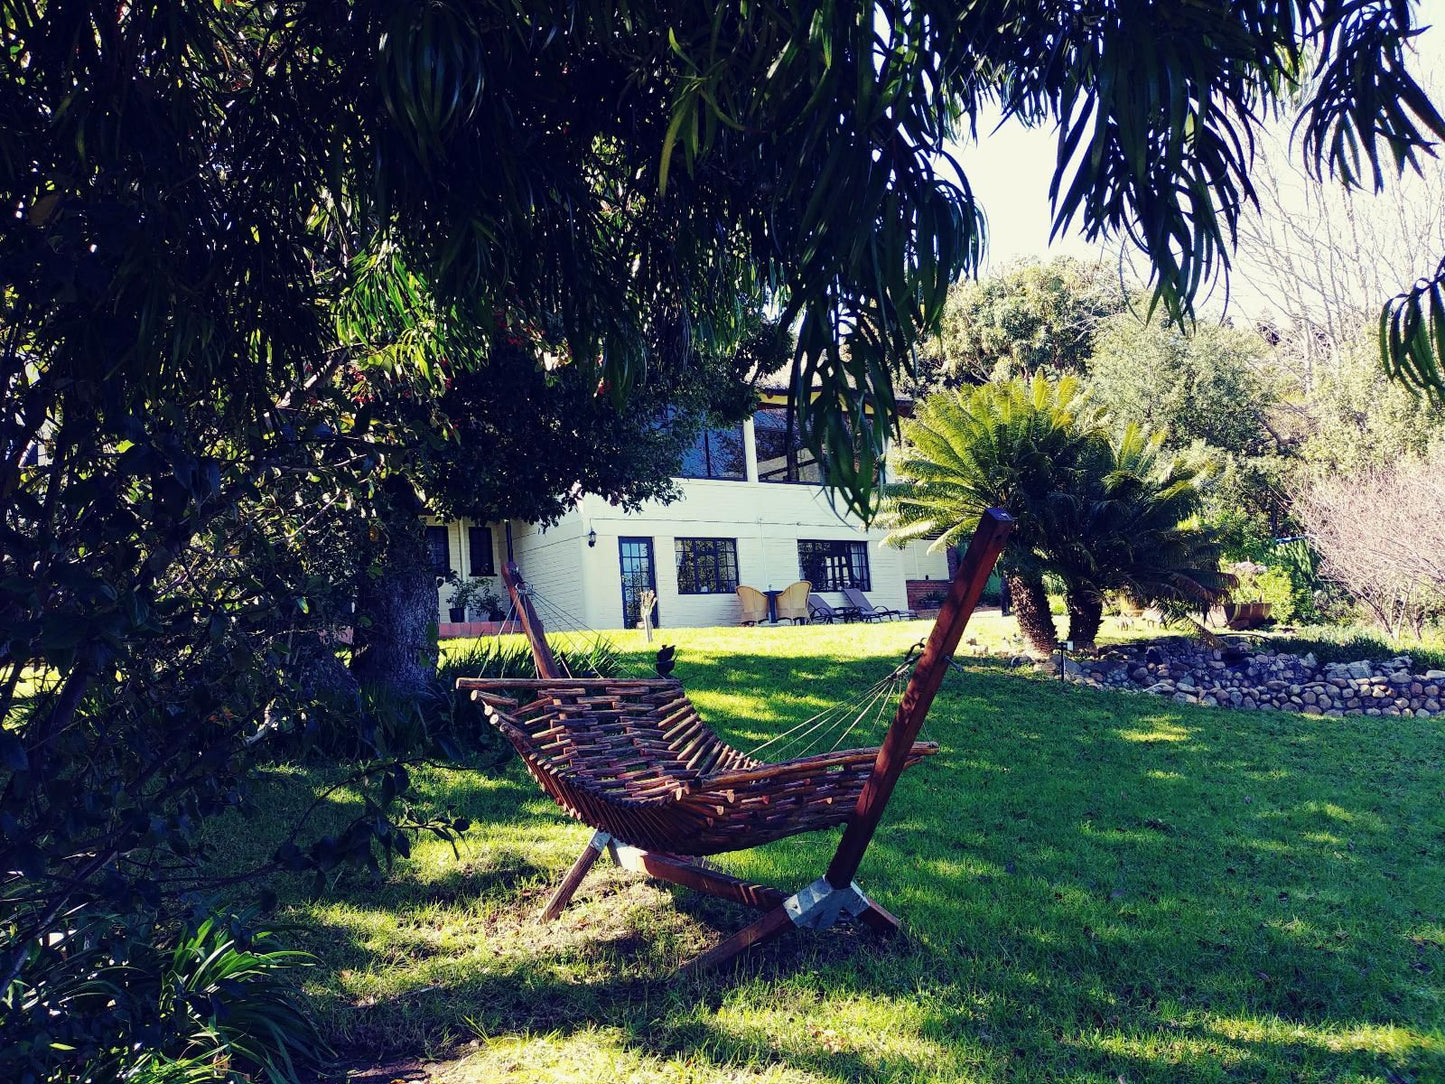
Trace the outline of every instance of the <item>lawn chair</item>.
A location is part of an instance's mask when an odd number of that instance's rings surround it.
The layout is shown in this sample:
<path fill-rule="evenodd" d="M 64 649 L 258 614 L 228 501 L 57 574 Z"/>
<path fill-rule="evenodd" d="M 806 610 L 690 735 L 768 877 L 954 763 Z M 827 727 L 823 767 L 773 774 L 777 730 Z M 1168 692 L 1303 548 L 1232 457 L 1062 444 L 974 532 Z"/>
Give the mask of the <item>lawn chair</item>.
<path fill-rule="evenodd" d="M 811 583 L 805 580 L 793 583 L 778 595 L 776 603 L 776 613 L 778 622 L 789 620 L 796 624 L 805 623 L 809 620 L 808 601 Z"/>
<path fill-rule="evenodd" d="M 860 619 L 858 612 L 853 606 L 844 606 L 834 607 L 828 601 L 817 594 L 809 594 L 808 603 L 813 620 L 830 624 L 837 622 L 848 622 Z"/>
<path fill-rule="evenodd" d="M 746 626 L 759 624 L 768 621 L 768 604 L 766 596 L 756 589 L 745 585 L 740 585 L 735 589 L 741 604 L 741 613 L 740 624 Z"/>
<path fill-rule="evenodd" d="M 842 593 L 849 604 L 856 608 L 863 621 L 871 621 L 917 619 L 917 614 L 911 609 L 901 610 L 875 607 L 858 588 L 844 587 Z"/>

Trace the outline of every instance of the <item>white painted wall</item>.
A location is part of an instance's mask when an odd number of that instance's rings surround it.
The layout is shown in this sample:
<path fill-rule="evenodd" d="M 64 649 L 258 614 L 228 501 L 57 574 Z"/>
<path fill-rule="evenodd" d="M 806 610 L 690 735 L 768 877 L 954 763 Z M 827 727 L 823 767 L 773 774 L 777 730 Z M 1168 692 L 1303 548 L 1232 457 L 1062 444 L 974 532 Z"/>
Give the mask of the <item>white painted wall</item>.
<path fill-rule="evenodd" d="M 652 538 L 661 627 L 692 627 L 737 624 L 741 609 L 736 594 L 678 594 L 675 538 L 724 538 L 736 540 L 739 582 L 762 590 L 784 588 L 800 578 L 797 544 L 800 539 L 864 541 L 868 543 L 872 602 L 881 607 L 904 608 L 907 579 L 948 579 L 946 554 L 928 554 L 926 542 L 900 550 L 882 546 L 883 530 L 863 530 L 855 519 L 833 508 L 824 489 L 818 485 L 759 483 L 752 420 L 743 425 L 747 481 L 678 479 L 681 499 L 669 505 L 651 501 L 635 513 L 626 513 L 595 496 L 584 497 L 557 524 L 545 529 L 530 524 L 513 523 L 513 550 L 519 569 L 545 600 L 540 615 L 549 629 L 583 626 L 599 630 L 620 628 L 623 621 L 619 540 L 624 537 Z M 467 576 L 464 522 L 450 525 L 454 567 Z M 506 561 L 505 526 L 492 524 L 497 569 Z M 444 618 L 450 589 L 442 588 L 438 605 Z M 843 604 L 841 593 L 822 593 L 831 603 Z M 595 532 L 595 545 L 588 545 L 589 532 Z"/>
<path fill-rule="evenodd" d="M 545 628 L 559 631 L 583 624 L 601 628 L 586 619 L 585 571 L 586 531 L 578 512 L 568 512 L 557 524 L 545 528 L 517 522 L 512 523 L 513 553 L 517 565 L 538 596 L 537 608 Z M 499 545 L 501 562 L 505 561 L 505 537 Z M 500 535 L 505 529 L 499 524 L 497 531 Z M 611 628 L 619 625 L 621 621 L 613 621 Z"/>
<path fill-rule="evenodd" d="M 905 579 L 926 577 L 947 578 L 946 557 L 882 547 L 882 530 L 865 531 L 833 509 L 823 489 L 817 486 L 693 479 L 678 480 L 683 498 L 669 505 L 652 502 L 630 515 L 593 496 L 582 499 L 579 509 L 581 535 L 595 529 L 598 543 L 583 556 L 583 576 L 586 621 L 593 628 L 618 628 L 622 621 L 622 609 L 618 539 L 629 535 L 653 538 L 661 627 L 681 627 L 737 624 L 741 612 L 736 595 L 678 595 L 675 538 L 730 538 L 736 541 L 739 582 L 761 589 L 785 587 L 800 578 L 797 545 L 798 539 L 859 540 L 868 542 L 872 600 L 879 606 L 902 607 L 906 600 Z M 824 594 L 824 598 L 841 605 L 841 593 Z"/>

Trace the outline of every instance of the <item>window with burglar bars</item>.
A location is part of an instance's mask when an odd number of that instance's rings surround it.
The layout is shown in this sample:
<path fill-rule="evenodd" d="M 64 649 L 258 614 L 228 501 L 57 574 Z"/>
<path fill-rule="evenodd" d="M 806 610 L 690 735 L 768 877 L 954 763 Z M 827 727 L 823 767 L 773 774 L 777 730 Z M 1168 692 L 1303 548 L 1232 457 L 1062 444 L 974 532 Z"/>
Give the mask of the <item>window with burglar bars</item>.
<path fill-rule="evenodd" d="M 800 576 L 811 583 L 815 591 L 840 591 L 847 586 L 865 591 L 871 590 L 871 581 L 866 543 L 837 540 L 798 540 L 798 549 Z"/>
<path fill-rule="evenodd" d="M 496 572 L 491 528 L 483 526 L 470 526 L 468 530 L 470 576 L 493 576 Z"/>
<path fill-rule="evenodd" d="M 448 528 L 444 526 L 427 526 L 426 533 L 429 555 L 434 575 L 440 579 L 446 579 L 452 572 L 450 557 Z"/>
<path fill-rule="evenodd" d="M 675 543 L 677 566 L 677 582 L 679 594 L 709 594 L 734 592 L 738 585 L 736 543 L 735 539 L 698 538 L 676 538 Z"/>

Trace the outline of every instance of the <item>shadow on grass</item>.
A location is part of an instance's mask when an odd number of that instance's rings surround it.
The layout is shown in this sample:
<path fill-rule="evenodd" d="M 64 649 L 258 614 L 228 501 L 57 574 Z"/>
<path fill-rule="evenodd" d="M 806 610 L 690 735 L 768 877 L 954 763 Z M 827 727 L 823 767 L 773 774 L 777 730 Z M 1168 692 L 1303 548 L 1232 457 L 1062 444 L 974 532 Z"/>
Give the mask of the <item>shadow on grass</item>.
<path fill-rule="evenodd" d="M 1181 708 L 1150 697 L 1090 693 L 975 666 L 949 679 L 927 727 L 943 754 L 904 776 L 859 878 L 863 887 L 906 921 L 910 936 L 890 942 L 847 930 L 791 936 L 752 954 L 726 975 L 678 981 L 671 968 L 751 919 L 742 909 L 599 867 L 560 922 L 539 928 L 531 916 L 588 835 L 546 805 L 514 763 L 500 780 L 438 771 L 418 780 L 429 799 L 478 821 L 461 859 L 426 851 L 383 883 L 344 882 L 326 902 L 297 906 L 328 969 L 318 986 L 332 1032 L 353 1050 L 443 1051 L 480 1038 L 482 1073 L 505 1075 L 486 1053 L 507 1041 L 699 1067 L 720 1080 L 739 1067 L 832 1080 L 1444 1080 L 1445 828 L 1438 771 L 1445 749 L 1438 726 L 1425 720 L 1327 719 Z M 818 658 L 800 638 L 793 654 L 687 656 L 678 671 L 706 717 L 744 747 L 813 713 L 832 692 L 865 686 L 889 665 L 888 656 Z M 792 889 L 814 879 L 828 862 L 836 832 L 786 840 L 723 862 L 734 873 Z"/>

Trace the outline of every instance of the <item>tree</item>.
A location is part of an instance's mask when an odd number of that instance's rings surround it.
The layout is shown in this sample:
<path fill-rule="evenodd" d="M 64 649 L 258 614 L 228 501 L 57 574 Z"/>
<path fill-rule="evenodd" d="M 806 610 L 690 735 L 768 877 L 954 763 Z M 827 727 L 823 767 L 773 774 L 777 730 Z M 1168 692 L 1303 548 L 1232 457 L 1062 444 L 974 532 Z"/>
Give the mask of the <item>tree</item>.
<path fill-rule="evenodd" d="M 1341 344 L 1331 366 L 1320 374 L 1306 404 L 1311 430 L 1299 448 L 1305 474 L 1317 477 L 1356 476 L 1384 471 L 1397 461 L 1424 457 L 1445 438 L 1445 421 L 1440 410 L 1424 396 L 1389 379 L 1381 369 L 1370 343 L 1359 339 L 1353 344 Z"/>
<path fill-rule="evenodd" d="M 1324 184 L 1291 154 L 1295 115 L 1293 110 L 1263 127 L 1253 177 L 1259 204 L 1240 219 L 1234 305 L 1265 324 L 1279 359 L 1293 373 L 1307 396 L 1342 366 L 1371 353 L 1374 368 L 1379 369 L 1378 317 L 1381 300 L 1405 284 L 1428 277 L 1445 246 L 1445 163 L 1437 157 L 1421 158 L 1417 169 L 1385 178 L 1374 191 Z M 1438 93 L 1440 79 L 1427 72 L 1426 87 Z"/>
<path fill-rule="evenodd" d="M 1419 638 L 1426 619 L 1445 606 L 1445 485 L 1441 481 L 1442 458 L 1438 453 L 1430 459 L 1413 458 L 1359 474 L 1323 477 L 1307 485 L 1296 497 L 1296 509 L 1321 559 L 1321 571 L 1363 605 L 1388 634 L 1395 637 L 1408 628 Z"/>
<path fill-rule="evenodd" d="M 1070 638 L 1080 651 L 1093 648 L 1108 595 L 1115 592 L 1143 605 L 1161 605 L 1167 610 L 1204 609 L 1232 584 L 1230 577 L 1219 572 L 1220 547 L 1199 521 L 1205 489 L 1214 470 L 1205 456 L 1168 450 L 1164 432 L 1149 433 L 1133 422 L 1078 446 L 1079 457 L 1072 469 L 1059 475 L 1065 493 L 1044 504 L 1043 546 L 1045 563 L 1064 583 Z"/>
<path fill-rule="evenodd" d="M 926 537 L 933 551 L 960 544 L 987 508 L 1004 508 L 1017 522 L 999 565 L 1008 582 L 1020 629 L 1038 652 L 1049 653 L 1058 643 L 1043 576 L 1050 567 L 1050 525 L 1058 513 L 1051 507 L 1072 489 L 1069 476 L 1090 442 L 1101 436 L 1100 412 L 1084 398 L 1078 378 L 1069 376 L 1053 382 L 1040 374 L 1027 383 L 1022 380 L 998 381 L 974 388 L 936 393 L 921 402 L 915 417 L 903 423 L 901 444 L 890 469 L 897 481 L 885 487 L 883 521 L 891 527 L 886 543 L 900 546 Z"/>
<path fill-rule="evenodd" d="M 1184 448 L 1197 441 L 1245 458 L 1279 452 L 1279 443 L 1270 431 L 1268 413 L 1277 400 L 1275 386 L 1266 373 L 1268 345 L 1256 332 L 1202 321 L 1187 334 L 1159 320 L 1144 322 L 1131 312 L 1105 320 L 1087 367 L 1090 390 L 1118 422 L 1165 434 L 1172 448 Z"/>
<path fill-rule="evenodd" d="M 747 333 L 746 314 L 771 304 L 797 336 L 792 385 L 798 428 L 854 507 L 869 510 L 878 459 L 898 412 L 894 378 L 939 322 L 949 284 L 977 267 L 983 240 L 979 210 L 946 158 L 949 139 L 988 101 L 1031 123 L 1062 121 L 1055 215 L 1093 235 L 1128 232 L 1151 258 L 1155 300 L 1182 322 L 1202 284 L 1227 261 L 1228 239 L 1250 197 L 1248 133 L 1308 73 L 1306 145 L 1315 162 L 1351 177 L 1359 160 L 1408 168 L 1445 126 L 1405 69 L 1413 15 L 1405 4 L 1083 5 L 832 5 L 802 12 L 770 5 L 473 3 L 310 0 L 270 3 L 2 3 L 0 7 L 0 484 L 0 711 L 3 739 L 0 988 L 45 974 L 41 1017 L 93 1023 L 64 999 L 72 944 L 154 936 L 177 911 L 199 823 L 242 798 L 248 763 L 267 750 L 273 716 L 313 720 L 322 700 L 287 664 L 328 654 L 309 582 L 343 562 L 316 553 L 410 514 L 414 412 L 352 396 L 352 367 L 392 375 L 415 396 L 442 398 L 447 376 L 490 364 L 501 329 L 527 329 L 526 365 L 567 365 L 620 410 L 659 372 L 730 355 Z M 407 837 L 388 814 L 406 775 L 381 769 L 365 815 L 340 836 L 279 853 L 275 863 L 318 872 L 399 852 Z M 37 1044 L 24 1071 L 42 1079 L 84 1076 L 58 1045 Z M 16 697 L 31 666 L 57 681 L 43 697 Z M 97 1041 L 132 1050 L 136 1040 L 119 1018 Z"/>
<path fill-rule="evenodd" d="M 1146 604 L 1206 603 L 1229 579 L 1218 574 L 1219 548 L 1196 521 L 1210 469 L 1199 455 L 1165 452 L 1163 434 L 1148 435 L 1135 424 L 1111 434 L 1101 408 L 1090 403 L 1074 376 L 1055 381 L 1037 375 L 1028 385 L 1018 379 L 929 397 L 903 428 L 903 443 L 892 466 L 898 481 L 885 488 L 885 522 L 892 526 L 886 542 L 897 546 L 928 537 L 934 550 L 958 544 L 987 507 L 1003 507 L 1018 521 L 1000 563 L 1012 591 L 1020 627 L 1036 651 L 1047 653 L 1057 648 L 1057 637 L 1044 584 L 1045 573 L 1058 576 L 1065 584 L 1070 637 L 1081 650 L 1094 646 L 1107 593 L 1120 592 Z"/>
<path fill-rule="evenodd" d="M 1282 481 L 1300 438 L 1295 417 L 1298 407 L 1285 401 L 1289 384 L 1276 373 L 1267 340 L 1254 330 L 1201 321 L 1185 333 L 1161 320 L 1144 321 L 1131 312 L 1108 319 L 1101 330 L 1089 366 L 1089 386 L 1118 424 L 1135 424 L 1147 431 L 1163 434 L 1167 447 L 1178 452 L 1199 444 L 1217 468 L 1205 498 L 1208 521 L 1227 526 L 1231 545 L 1237 545 L 1244 534 L 1275 535 L 1288 522 L 1288 506 Z"/>
<path fill-rule="evenodd" d="M 1101 323 L 1124 310 L 1125 294 L 1117 275 L 1098 265 L 1087 265 L 1066 256 L 1044 263 L 1022 262 L 982 279 L 958 283 L 951 288 L 943 311 L 941 332 L 933 349 L 935 370 L 928 384 L 948 387 L 1043 373 L 1055 377 L 1083 373 Z"/>

